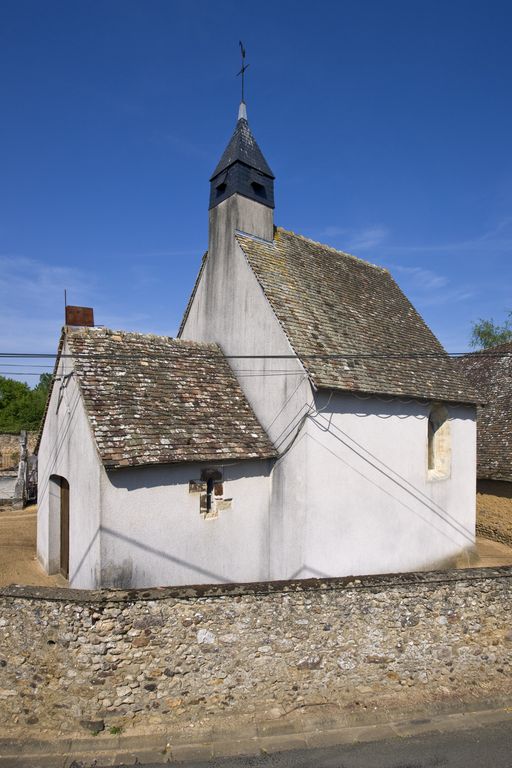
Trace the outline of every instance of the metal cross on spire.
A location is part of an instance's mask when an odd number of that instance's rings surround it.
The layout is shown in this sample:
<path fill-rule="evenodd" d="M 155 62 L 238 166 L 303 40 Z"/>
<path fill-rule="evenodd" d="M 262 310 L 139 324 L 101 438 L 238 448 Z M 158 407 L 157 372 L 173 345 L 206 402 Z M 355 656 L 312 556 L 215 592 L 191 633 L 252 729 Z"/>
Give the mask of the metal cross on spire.
<path fill-rule="evenodd" d="M 243 45 L 242 41 L 239 41 L 242 59 L 242 66 L 240 70 L 237 74 L 237 76 L 241 75 L 241 99 L 242 103 L 245 103 L 244 94 L 244 80 L 245 72 L 249 65 L 246 65 L 245 62 L 246 51 Z"/>

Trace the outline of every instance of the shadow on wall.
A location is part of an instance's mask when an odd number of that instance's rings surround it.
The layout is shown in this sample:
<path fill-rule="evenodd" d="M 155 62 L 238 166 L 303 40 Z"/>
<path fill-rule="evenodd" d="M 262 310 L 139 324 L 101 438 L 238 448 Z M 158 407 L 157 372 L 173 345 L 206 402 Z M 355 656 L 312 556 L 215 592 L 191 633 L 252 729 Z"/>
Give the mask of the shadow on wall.
<path fill-rule="evenodd" d="M 201 476 L 201 470 L 208 468 L 217 468 L 223 470 L 223 478 L 225 482 L 243 479 L 263 477 L 269 478 L 274 460 L 245 460 L 230 462 L 210 462 L 148 466 L 139 466 L 109 470 L 106 474 L 111 485 L 115 488 L 133 491 L 145 488 L 154 488 L 166 486 L 187 486 L 190 481 L 199 480 Z"/>
<path fill-rule="evenodd" d="M 512 481 L 477 480 L 477 493 L 486 494 L 508 499 L 512 499 Z"/>
<path fill-rule="evenodd" d="M 331 395 L 322 393 L 318 400 L 318 407 L 313 411 L 309 407 L 302 418 L 310 420 L 322 433 L 327 433 L 346 450 L 364 463 L 371 471 L 375 471 L 397 491 L 403 493 L 408 500 L 409 505 L 374 480 L 366 473 L 357 468 L 338 453 L 329 448 L 308 432 L 305 437 L 315 442 L 324 450 L 362 478 L 412 513 L 418 516 L 426 523 L 458 547 L 474 547 L 475 531 L 465 526 L 436 501 L 339 427 L 332 422 L 332 415 L 336 413 L 342 414 L 351 413 L 356 416 L 367 417 L 369 413 L 359 413 L 360 406 L 355 402 L 347 401 L 350 405 L 331 403 Z M 429 406 L 425 405 L 425 414 L 398 414 L 398 407 L 401 403 L 394 401 L 390 403 L 383 402 L 381 418 L 412 418 L 427 419 Z M 460 538 L 455 538 L 433 523 L 436 519 Z M 297 433 L 290 443 L 290 448 L 285 451 L 292 450 L 300 443 L 304 435 L 297 439 Z M 298 424 L 297 420 L 304 407 L 292 419 L 289 424 Z M 465 420 L 473 420 L 470 415 Z M 461 544 L 460 537 L 466 544 Z M 283 431 L 288 431 L 286 426 Z M 416 505 L 417 509 L 410 505 Z"/>
<path fill-rule="evenodd" d="M 422 419 L 428 417 L 431 404 L 411 399 L 410 402 L 417 406 L 424 405 L 424 414 L 407 413 L 408 402 L 395 398 L 387 398 L 371 395 L 367 396 L 361 395 L 353 395 L 340 401 L 332 396 L 330 391 L 323 391 L 316 394 L 317 407 L 320 412 L 325 410 L 334 414 L 345 415 L 354 415 L 360 418 L 376 417 L 385 419 L 395 417 L 401 419 L 408 419 L 413 418 Z M 457 419 L 465 421 L 472 421 L 476 419 L 469 414 L 472 406 L 464 406 L 450 405 L 451 409 L 456 408 L 461 412 L 457 414 Z M 369 412 L 365 405 L 368 401 L 379 405 L 379 412 Z"/>
<path fill-rule="evenodd" d="M 321 448 L 340 461 L 365 480 L 376 487 L 403 507 L 419 517 L 437 531 L 460 547 L 461 542 L 450 536 L 421 513 L 428 512 L 465 540 L 468 546 L 474 546 L 474 532 L 460 523 L 457 519 L 423 492 L 388 466 L 341 430 L 333 425 L 319 426 L 318 420 L 313 421 L 323 431 L 328 433 L 333 438 L 375 470 L 384 478 L 392 483 L 395 488 L 400 490 L 406 494 L 411 502 L 419 504 L 420 511 L 407 504 L 388 490 L 352 465 L 341 456 L 316 439 L 312 434 L 307 436 L 318 444 Z"/>
<path fill-rule="evenodd" d="M 99 526 L 83 554 L 81 559 L 74 571 L 70 576 L 70 584 L 72 585 L 96 540 L 101 535 L 107 535 L 129 544 L 137 549 L 151 554 L 185 568 L 196 574 L 201 578 L 206 577 L 216 583 L 233 583 L 222 575 L 213 572 L 172 555 L 168 552 L 143 544 L 132 537 L 105 526 Z M 101 587 L 110 587 L 126 589 L 132 587 L 133 573 L 133 565 L 131 560 L 125 559 L 119 564 L 110 563 L 102 566 L 101 575 Z M 202 582 L 189 582 L 193 584 Z"/>

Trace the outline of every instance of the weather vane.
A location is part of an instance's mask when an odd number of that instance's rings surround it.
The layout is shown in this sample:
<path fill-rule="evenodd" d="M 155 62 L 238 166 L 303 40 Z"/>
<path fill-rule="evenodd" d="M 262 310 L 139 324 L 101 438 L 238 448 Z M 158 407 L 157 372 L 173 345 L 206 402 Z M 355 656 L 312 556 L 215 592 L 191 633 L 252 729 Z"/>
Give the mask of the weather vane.
<path fill-rule="evenodd" d="M 239 41 L 242 59 L 242 66 L 240 70 L 237 74 L 237 76 L 241 75 L 241 92 L 242 94 L 241 101 L 245 103 L 244 94 L 244 80 L 245 72 L 249 65 L 246 65 L 245 62 L 246 51 L 243 45 L 242 41 Z"/>

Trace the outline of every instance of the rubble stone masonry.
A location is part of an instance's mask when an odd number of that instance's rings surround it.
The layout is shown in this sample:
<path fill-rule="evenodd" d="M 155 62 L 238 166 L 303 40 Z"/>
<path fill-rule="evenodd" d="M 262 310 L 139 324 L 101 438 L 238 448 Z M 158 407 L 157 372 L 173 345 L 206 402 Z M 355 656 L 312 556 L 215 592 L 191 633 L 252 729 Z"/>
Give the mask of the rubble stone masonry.
<path fill-rule="evenodd" d="M 7 468 L 17 468 L 20 456 L 20 434 L 0 433 L 0 469 Z M 29 453 L 33 453 L 37 438 L 37 432 L 28 432 L 27 437 Z"/>
<path fill-rule="evenodd" d="M 501 568 L 280 583 L 94 592 L 32 587 L 11 587 L 0 590 L 0 719 L 2 736 L 51 733 L 67 734 L 85 729 L 131 728 L 203 722 L 220 714 L 224 718 L 279 718 L 323 704 L 339 713 L 405 708 L 411 711 L 442 703 L 491 701 L 512 695 L 512 568 Z"/>

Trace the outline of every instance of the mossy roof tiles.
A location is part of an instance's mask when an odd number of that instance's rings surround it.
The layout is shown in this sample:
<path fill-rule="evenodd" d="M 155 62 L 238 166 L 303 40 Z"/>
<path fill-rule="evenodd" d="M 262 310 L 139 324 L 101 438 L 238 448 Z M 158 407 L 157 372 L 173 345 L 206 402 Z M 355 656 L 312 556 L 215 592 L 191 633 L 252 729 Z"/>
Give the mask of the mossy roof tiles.
<path fill-rule="evenodd" d="M 482 479 L 512 480 L 512 341 L 484 351 L 465 355 L 455 361 L 457 367 L 484 395 L 485 405 L 478 410 L 477 448 L 477 476 Z"/>
<path fill-rule="evenodd" d="M 249 263 L 285 333 L 316 387 L 366 393 L 468 403 L 480 402 L 481 396 L 472 385 L 459 375 L 442 346 L 405 296 L 387 270 L 280 228 L 276 228 L 273 242 L 267 242 L 239 232 L 236 237 Z M 347 355 L 334 360 L 329 355 Z"/>
<path fill-rule="evenodd" d="M 179 340 L 160 336 L 112 331 L 100 328 L 81 328 L 66 330 L 66 339 L 73 358 L 74 368 L 102 462 L 107 468 L 195 461 L 208 462 L 244 459 L 264 459 L 276 456 L 275 450 L 248 403 L 227 361 L 217 345 Z"/>

